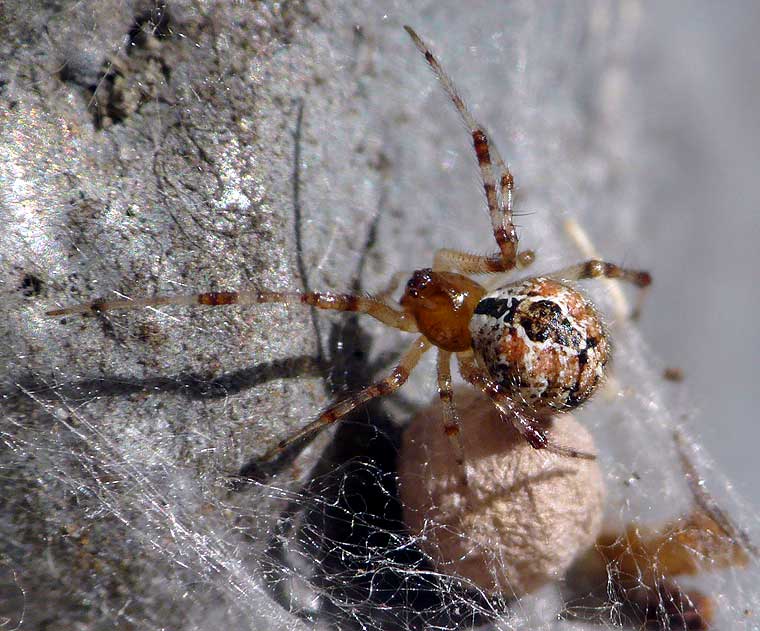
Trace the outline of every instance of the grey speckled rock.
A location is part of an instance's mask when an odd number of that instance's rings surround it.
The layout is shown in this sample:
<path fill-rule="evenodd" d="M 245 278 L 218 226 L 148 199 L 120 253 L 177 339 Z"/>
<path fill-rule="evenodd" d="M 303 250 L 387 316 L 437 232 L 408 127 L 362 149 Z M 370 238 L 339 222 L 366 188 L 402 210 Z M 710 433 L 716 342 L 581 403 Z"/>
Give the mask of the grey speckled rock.
<path fill-rule="evenodd" d="M 204 523 L 204 507 L 224 496 L 225 481 L 249 460 L 308 419 L 328 400 L 319 359 L 318 319 L 285 308 L 142 311 L 97 318 L 45 318 L 45 309 L 102 296 L 134 296 L 253 285 L 299 290 L 307 283 L 330 287 L 350 286 L 359 268 L 369 227 L 378 207 L 381 152 L 359 111 L 368 109 L 358 79 L 365 68 L 346 69 L 354 36 L 349 12 L 332 17 L 319 7 L 219 4 L 201 14 L 194 3 L 173 3 L 164 11 L 149 10 L 150 3 L 80 3 L 42 15 L 20 6 L 10 7 L 19 48 L 6 54 L 2 95 L 2 212 L 3 354 L 6 432 L 4 466 L 13 466 L 14 476 L 3 480 L 3 529 L 12 545 L 0 615 L 17 621 L 22 611 L 29 629 L 48 622 L 71 628 L 77 623 L 111 628 L 121 619 L 139 620 L 139 628 L 175 627 L 209 614 L 196 594 L 192 606 L 179 608 L 171 595 L 198 578 L 198 529 L 223 530 L 230 514 L 212 512 Z M 235 559 L 210 548 L 205 551 L 222 565 Z M 252 601 L 246 607 L 264 617 L 267 607 Z M 183 545 L 195 560 L 182 563 Z"/>
<path fill-rule="evenodd" d="M 555 269 L 580 257 L 561 230 L 561 219 L 574 216 L 588 229 L 603 255 L 645 268 L 654 246 L 644 239 L 637 208 L 653 194 L 644 187 L 658 146 L 630 111 L 650 96 L 630 79 L 639 14 L 636 3 L 584 2 L 563 7 L 520 0 L 508 3 L 294 3 L 172 2 L 165 12 L 148 2 L 3 3 L 0 30 L 0 244 L 2 400 L 0 617 L 25 628 L 234 629 L 298 628 L 287 606 L 346 629 L 357 619 L 399 629 L 410 614 L 401 582 L 402 612 L 379 604 L 368 591 L 344 592 L 311 578 L 325 558 L 304 550 L 303 532 L 333 546 L 333 558 L 347 551 L 313 524 L 301 531 L 282 515 L 304 517 L 297 482 L 311 478 L 327 434 L 297 457 L 273 485 L 230 491 L 229 479 L 266 448 L 309 420 L 335 393 L 364 384 L 402 348 L 401 338 L 373 322 L 282 308 L 167 309 L 115 313 L 106 318 L 46 319 L 44 310 L 94 298 L 258 286 L 281 288 L 381 289 L 392 272 L 428 266 L 436 246 L 488 252 L 493 248 L 469 139 L 400 25 L 411 23 L 431 44 L 513 167 L 518 187 L 519 229 L 525 246 L 538 249 L 537 272 Z M 634 330 L 615 331 L 617 375 L 629 395 L 586 407 L 581 420 L 602 444 L 615 483 L 641 477 L 634 487 L 617 483 L 618 504 L 649 515 L 651 496 L 665 516 L 684 496 L 679 468 L 647 447 L 669 441 L 672 417 L 664 413 L 647 349 Z M 434 395 L 433 367 L 428 361 L 399 396 L 352 419 L 403 422 L 413 406 Z M 391 567 L 384 550 L 374 552 L 376 565 L 339 565 L 338 589 Z M 644 322 L 667 322 L 667 296 L 659 296 L 660 311 L 645 313 Z M 260 550 L 285 540 L 275 571 Z M 443 613 L 474 604 L 458 596 L 437 605 Z M 595 285 L 590 293 L 610 313 L 606 289 Z M 328 502 L 319 495 L 311 505 L 326 515 Z M 692 222 L 692 202 L 674 223 Z M 521 602 L 519 615 L 532 619 L 530 604 Z M 406 581 L 408 564 L 392 567 Z M 343 438 L 363 423 L 349 423 Z M 337 521 L 354 524 L 350 512 Z"/>

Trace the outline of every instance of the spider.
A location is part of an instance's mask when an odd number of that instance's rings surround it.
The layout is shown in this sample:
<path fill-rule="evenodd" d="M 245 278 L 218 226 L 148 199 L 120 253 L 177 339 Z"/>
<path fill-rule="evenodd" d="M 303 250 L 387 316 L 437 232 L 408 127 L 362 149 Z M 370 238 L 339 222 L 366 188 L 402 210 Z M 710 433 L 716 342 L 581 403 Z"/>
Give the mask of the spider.
<path fill-rule="evenodd" d="M 393 328 L 417 335 L 388 377 L 330 406 L 314 420 L 267 451 L 261 460 L 271 461 L 289 447 L 334 422 L 371 399 L 391 394 L 403 385 L 424 354 L 436 346 L 438 392 L 443 410 L 443 430 L 450 440 L 459 466 L 464 469 L 459 418 L 452 391 L 451 362 L 454 355 L 463 379 L 489 396 L 505 420 L 512 423 L 532 447 L 571 457 L 592 459 L 596 456 L 550 442 L 541 424 L 551 414 L 572 410 L 588 399 L 602 380 L 610 355 L 610 342 L 595 307 L 566 281 L 603 277 L 621 279 L 643 289 L 651 283 L 650 274 L 598 260 L 588 260 L 546 275 L 524 279 L 490 290 L 469 276 L 520 270 L 533 262 L 533 251 L 518 251 L 519 239 L 513 220 L 514 177 L 484 128 L 475 120 L 449 77 L 431 51 L 410 26 L 403 27 L 422 54 L 470 133 L 498 252 L 483 256 L 450 249 L 437 249 L 431 267 L 414 271 L 398 304 L 389 303 L 390 290 L 373 297 L 329 292 L 289 292 L 262 290 L 223 291 L 122 300 L 99 300 L 46 312 L 49 317 L 168 305 L 242 305 L 272 303 L 302 304 L 321 309 L 364 313 Z"/>
<path fill-rule="evenodd" d="M 692 506 L 677 517 L 653 529 L 632 521 L 622 529 L 605 530 L 599 535 L 594 546 L 576 564 L 570 573 L 567 584 L 577 591 L 578 604 L 586 602 L 580 609 L 599 602 L 617 601 L 622 619 L 639 624 L 639 628 L 706 630 L 712 628 L 718 605 L 715 595 L 680 585 L 680 577 L 692 577 L 710 571 L 747 567 L 758 555 L 758 550 L 745 532 L 738 528 L 710 494 L 689 455 L 685 437 L 677 430 L 673 435 L 677 454 L 687 484 Z"/>

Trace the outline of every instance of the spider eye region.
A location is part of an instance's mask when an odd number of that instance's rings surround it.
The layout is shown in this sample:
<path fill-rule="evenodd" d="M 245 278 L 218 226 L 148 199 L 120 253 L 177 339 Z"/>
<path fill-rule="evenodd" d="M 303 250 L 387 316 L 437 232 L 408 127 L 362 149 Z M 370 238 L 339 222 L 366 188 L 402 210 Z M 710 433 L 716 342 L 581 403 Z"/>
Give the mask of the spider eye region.
<path fill-rule="evenodd" d="M 533 278 L 494 290 L 483 297 L 477 305 L 469 325 L 473 348 L 481 364 L 500 386 L 539 413 L 575 408 L 589 398 L 603 378 L 610 355 L 610 345 L 599 316 L 592 304 L 573 288 L 551 279 Z"/>

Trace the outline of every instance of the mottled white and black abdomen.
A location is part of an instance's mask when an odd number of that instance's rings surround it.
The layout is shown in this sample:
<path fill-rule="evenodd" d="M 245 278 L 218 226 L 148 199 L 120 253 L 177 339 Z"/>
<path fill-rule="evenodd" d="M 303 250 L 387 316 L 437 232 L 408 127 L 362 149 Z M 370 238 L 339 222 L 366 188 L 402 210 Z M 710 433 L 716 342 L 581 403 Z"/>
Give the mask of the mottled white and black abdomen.
<path fill-rule="evenodd" d="M 595 307 L 576 290 L 555 280 L 538 277 L 500 288 L 484 296 L 478 304 L 470 323 L 473 348 L 483 366 L 501 387 L 539 412 L 574 408 L 589 398 L 604 375 L 604 370 L 609 358 L 610 346 Z"/>

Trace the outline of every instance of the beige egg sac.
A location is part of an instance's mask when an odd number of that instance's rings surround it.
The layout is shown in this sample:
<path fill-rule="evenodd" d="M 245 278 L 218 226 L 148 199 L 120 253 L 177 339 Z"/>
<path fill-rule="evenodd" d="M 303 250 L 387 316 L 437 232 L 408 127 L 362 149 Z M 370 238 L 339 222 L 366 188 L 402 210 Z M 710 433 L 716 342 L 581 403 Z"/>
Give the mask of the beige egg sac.
<path fill-rule="evenodd" d="M 443 429 L 441 406 L 438 400 L 416 415 L 405 432 L 399 457 L 399 484 L 406 525 L 439 571 L 467 579 L 480 589 L 516 596 L 530 592 L 553 580 L 561 578 L 577 556 L 594 544 L 601 528 L 604 491 L 602 475 L 597 461 L 563 456 L 532 448 L 509 423 L 501 419 L 491 400 L 471 389 L 458 389 L 455 395 L 461 418 L 467 485 L 463 485 L 452 447 Z M 553 419 L 547 433 L 553 443 L 587 452 L 595 452 L 590 433 L 570 415 L 564 414 Z"/>

